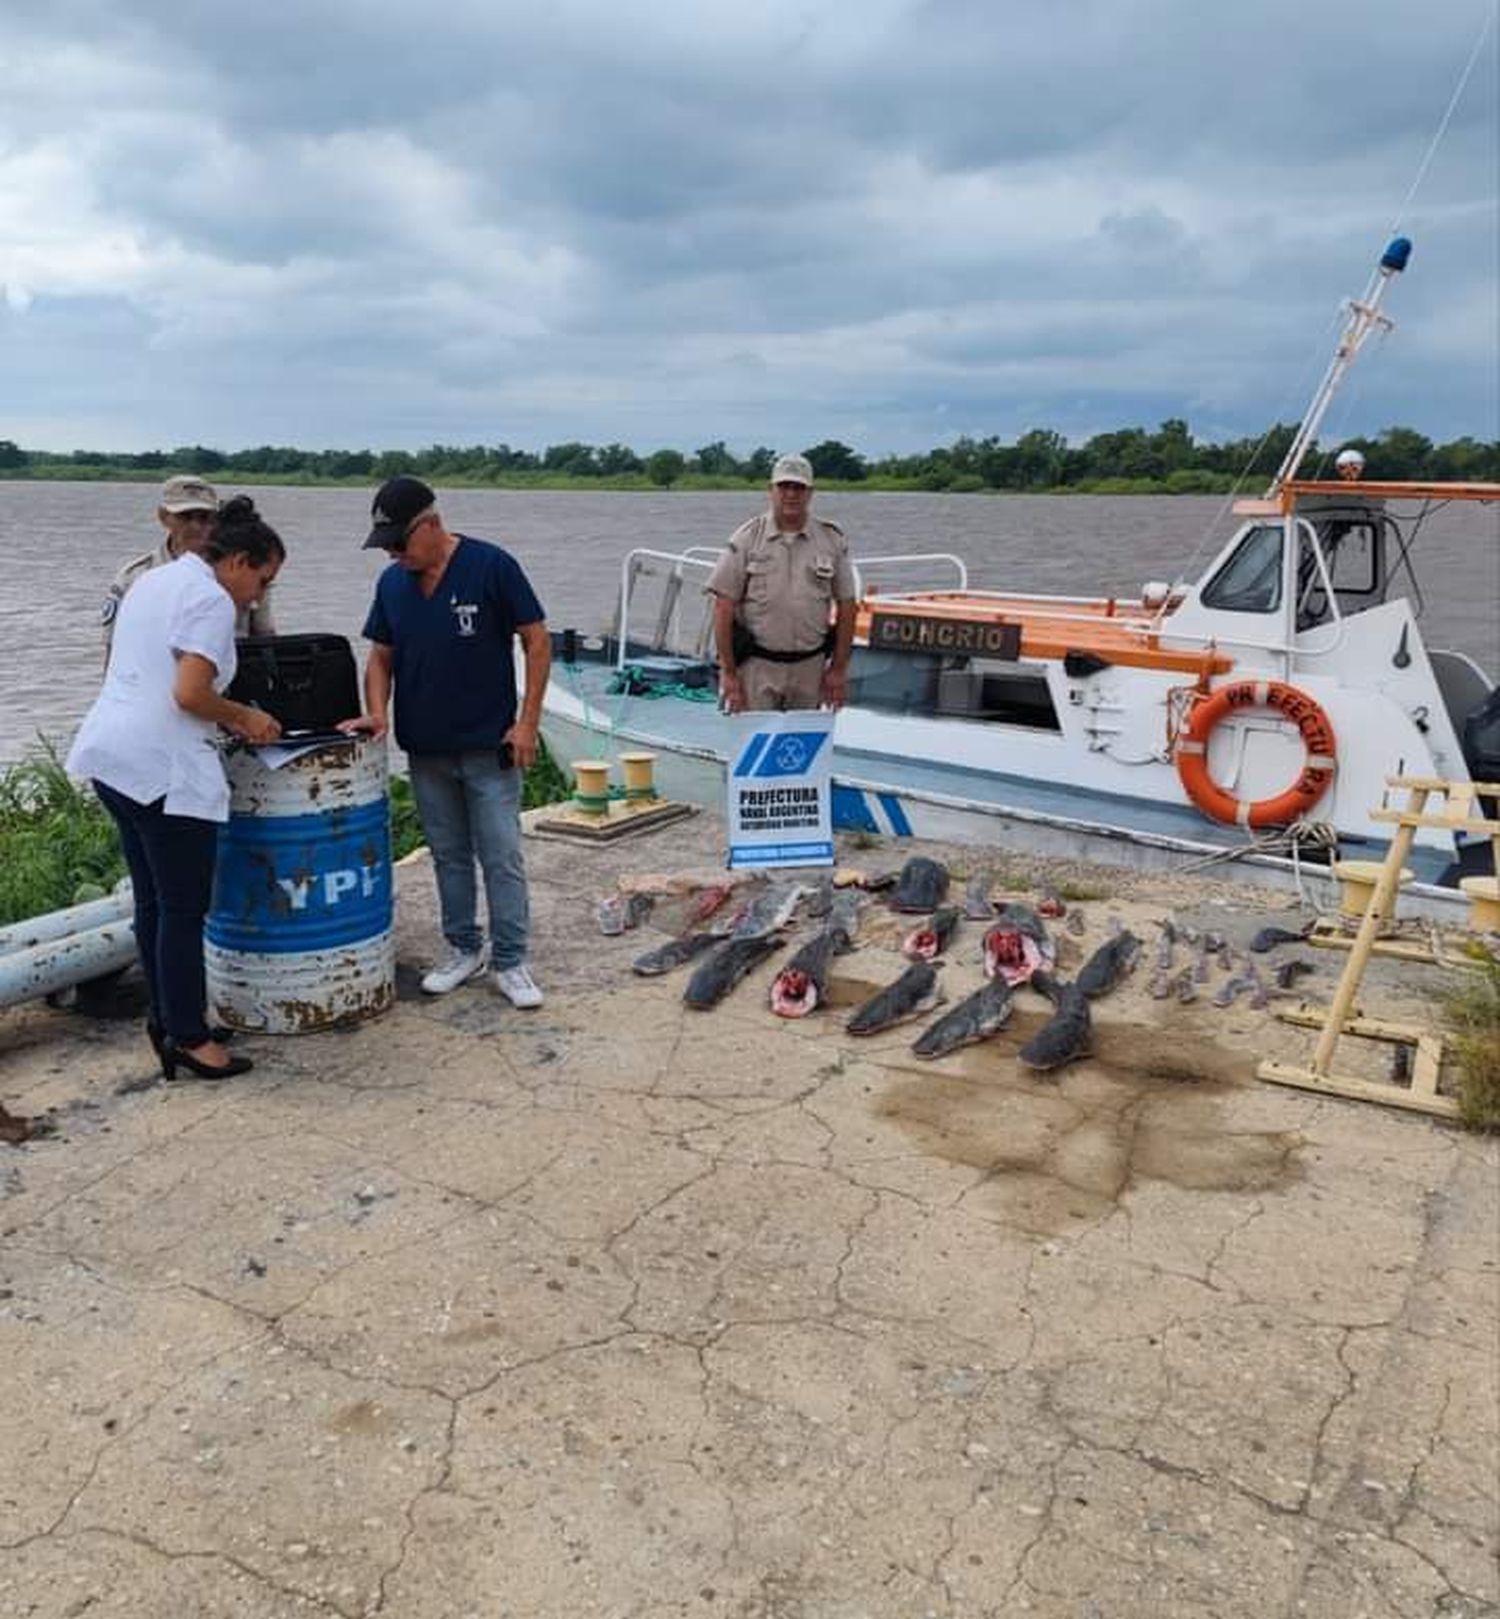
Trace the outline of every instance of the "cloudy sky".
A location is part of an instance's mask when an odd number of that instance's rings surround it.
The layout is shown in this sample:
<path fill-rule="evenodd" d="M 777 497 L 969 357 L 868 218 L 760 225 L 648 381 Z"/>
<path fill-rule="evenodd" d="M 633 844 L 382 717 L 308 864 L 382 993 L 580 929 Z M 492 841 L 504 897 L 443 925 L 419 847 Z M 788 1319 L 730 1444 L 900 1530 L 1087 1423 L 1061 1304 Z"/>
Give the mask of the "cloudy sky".
<path fill-rule="evenodd" d="M 1412 267 L 1387 298 L 1399 330 L 1362 359 L 1324 438 L 1408 423 L 1438 438 L 1497 436 L 1498 0 L 925 0 L 546 0 L 451 0 L 433 9 L 381 1 L 4 0 L 0 121 L 0 438 L 56 450 L 276 443 L 342 448 L 620 440 L 636 447 L 800 446 L 832 436 L 873 454 L 1046 426 L 1072 437 L 1184 415 L 1199 438 L 1238 436 L 1299 415 L 1330 354 L 1342 297 L 1361 291 L 1393 225 L 1415 239 Z M 1481 37 L 1466 89 L 1414 195 L 1434 137 Z"/>

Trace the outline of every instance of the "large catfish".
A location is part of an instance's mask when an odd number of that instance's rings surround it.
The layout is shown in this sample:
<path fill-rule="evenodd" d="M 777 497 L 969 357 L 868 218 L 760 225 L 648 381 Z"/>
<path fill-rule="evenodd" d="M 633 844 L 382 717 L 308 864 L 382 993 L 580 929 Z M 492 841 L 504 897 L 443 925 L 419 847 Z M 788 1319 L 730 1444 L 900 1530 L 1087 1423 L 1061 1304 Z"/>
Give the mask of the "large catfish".
<path fill-rule="evenodd" d="M 1032 974 L 1031 985 L 1052 1001 L 1056 1009 L 1053 1016 L 1018 1052 L 1019 1060 L 1030 1068 L 1043 1071 L 1059 1068 L 1088 1052 L 1091 1039 L 1091 1020 L 1087 998 L 1074 982 L 1059 981 L 1043 970 Z"/>
<path fill-rule="evenodd" d="M 702 961 L 691 976 L 684 992 L 684 1003 L 696 1009 L 709 1009 L 716 1005 L 752 970 L 781 946 L 782 941 L 775 935 L 762 934 L 747 938 L 733 938 L 723 943 Z"/>
<path fill-rule="evenodd" d="M 1016 902 L 1002 907 L 983 938 L 983 969 L 987 977 L 1003 976 L 1012 986 L 1028 981 L 1037 970 L 1049 970 L 1056 961 L 1056 948 L 1039 916 L 1031 907 Z"/>
<path fill-rule="evenodd" d="M 942 904 L 946 897 L 949 884 L 949 873 L 947 867 L 937 860 L 921 856 L 914 856 L 905 863 L 889 902 L 892 909 L 902 912 L 932 912 Z"/>
<path fill-rule="evenodd" d="M 960 1047 L 987 1039 L 999 1031 L 1009 1019 L 1013 1004 L 1013 990 L 1005 980 L 999 977 L 987 981 L 966 999 L 927 1028 L 913 1045 L 913 1053 L 920 1058 L 929 1059 L 940 1057 Z"/>
<path fill-rule="evenodd" d="M 942 998 L 937 986 L 937 968 L 923 960 L 910 965 L 895 982 L 875 994 L 853 1012 L 846 1023 L 847 1033 L 858 1036 L 871 1035 L 921 1015 L 939 1004 Z"/>
<path fill-rule="evenodd" d="M 847 947 L 847 937 L 841 929 L 830 927 L 819 932 L 803 944 L 777 974 L 770 989 L 770 1008 L 776 1015 L 789 1018 L 800 1018 L 826 1005 L 828 972 L 832 958 Z"/>

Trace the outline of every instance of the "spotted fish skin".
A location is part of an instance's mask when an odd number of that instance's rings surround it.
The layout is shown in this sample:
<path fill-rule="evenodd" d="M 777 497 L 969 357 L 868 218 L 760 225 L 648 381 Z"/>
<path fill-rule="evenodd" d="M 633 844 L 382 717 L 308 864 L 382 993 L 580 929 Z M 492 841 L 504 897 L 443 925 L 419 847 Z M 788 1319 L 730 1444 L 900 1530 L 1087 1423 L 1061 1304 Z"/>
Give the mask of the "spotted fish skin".
<path fill-rule="evenodd" d="M 785 1018 L 801 1018 L 826 1005 L 828 972 L 831 960 L 846 937 L 840 929 L 826 928 L 804 943 L 776 975 L 770 990 L 770 1006 L 773 1013 Z"/>
<path fill-rule="evenodd" d="M 941 906 L 946 897 L 949 884 L 949 871 L 941 862 L 922 856 L 915 856 L 906 862 L 890 900 L 891 909 L 903 912 L 931 912 Z"/>
<path fill-rule="evenodd" d="M 723 942 L 724 935 L 712 932 L 702 932 L 673 939 L 635 959 L 632 963 L 632 971 L 643 976 L 655 976 L 663 974 L 694 959 L 712 947 Z"/>
<path fill-rule="evenodd" d="M 1009 1019 L 1013 1006 L 1013 989 L 1003 979 L 997 978 L 985 982 L 980 988 L 926 1029 L 912 1046 L 913 1055 L 925 1059 L 938 1058 L 960 1047 L 987 1039 L 999 1031 Z"/>
<path fill-rule="evenodd" d="M 875 994 L 852 1013 L 846 1024 L 846 1032 L 858 1036 L 871 1035 L 920 1015 L 936 1006 L 941 998 L 937 986 L 937 969 L 926 961 L 910 965 L 895 982 Z"/>
<path fill-rule="evenodd" d="M 1076 981 L 1078 988 L 1089 999 L 1096 998 L 1110 991 L 1133 970 L 1141 950 L 1140 940 L 1127 930 L 1116 935 L 1095 951 L 1078 974 Z"/>
<path fill-rule="evenodd" d="M 911 959 L 933 960 L 945 950 L 955 931 L 961 914 L 958 907 L 949 906 L 938 909 L 925 926 L 916 929 L 903 940 L 902 953 Z"/>
<path fill-rule="evenodd" d="M 752 970 L 782 945 L 775 935 L 761 934 L 744 938 L 732 938 L 724 942 L 695 968 L 684 992 L 684 1002 L 693 1009 L 705 1010 L 715 1006 Z"/>
<path fill-rule="evenodd" d="M 1053 1016 L 1018 1052 L 1018 1060 L 1037 1071 L 1050 1071 L 1061 1067 L 1087 1053 L 1091 1042 L 1091 1018 L 1087 999 L 1075 982 L 1061 982 L 1044 971 L 1033 974 L 1032 985 L 1052 1001 L 1056 1009 Z"/>

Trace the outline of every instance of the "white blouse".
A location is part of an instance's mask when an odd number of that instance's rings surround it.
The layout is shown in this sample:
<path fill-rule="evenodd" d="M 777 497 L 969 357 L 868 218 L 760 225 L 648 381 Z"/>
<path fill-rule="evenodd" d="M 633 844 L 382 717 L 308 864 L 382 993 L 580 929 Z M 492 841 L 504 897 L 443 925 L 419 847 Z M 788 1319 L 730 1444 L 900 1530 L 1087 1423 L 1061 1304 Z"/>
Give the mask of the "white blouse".
<path fill-rule="evenodd" d="M 166 566 L 151 570 L 135 582 L 119 607 L 104 685 L 80 728 L 65 765 L 71 777 L 96 779 L 143 805 L 165 798 L 165 813 L 221 822 L 228 820 L 230 793 L 217 748 L 218 726 L 179 708 L 173 695 L 179 655 L 201 655 L 214 666 L 213 690 L 221 693 L 233 679 L 236 667 L 234 602 L 203 558 L 189 553 Z"/>

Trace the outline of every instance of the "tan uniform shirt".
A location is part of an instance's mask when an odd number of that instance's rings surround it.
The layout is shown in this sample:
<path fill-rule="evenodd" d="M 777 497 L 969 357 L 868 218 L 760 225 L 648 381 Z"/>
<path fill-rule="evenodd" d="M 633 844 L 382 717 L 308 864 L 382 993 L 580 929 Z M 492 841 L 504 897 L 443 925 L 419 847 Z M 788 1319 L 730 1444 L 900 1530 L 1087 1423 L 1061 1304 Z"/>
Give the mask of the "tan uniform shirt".
<path fill-rule="evenodd" d="M 757 642 L 772 651 L 820 652 L 835 602 L 854 600 L 856 590 L 847 541 L 838 525 L 809 516 L 804 532 L 779 534 L 768 511 L 743 524 L 732 535 L 705 588 L 709 592 L 736 604 L 737 616 Z"/>
<path fill-rule="evenodd" d="M 120 603 L 135 581 L 146 572 L 176 560 L 168 547 L 168 541 L 165 537 L 156 548 L 125 563 L 116 573 L 100 610 L 100 622 L 107 658 L 112 641 L 114 624 Z M 276 632 L 270 604 L 270 586 L 261 599 L 253 608 L 236 608 L 235 636 L 272 635 Z"/>

